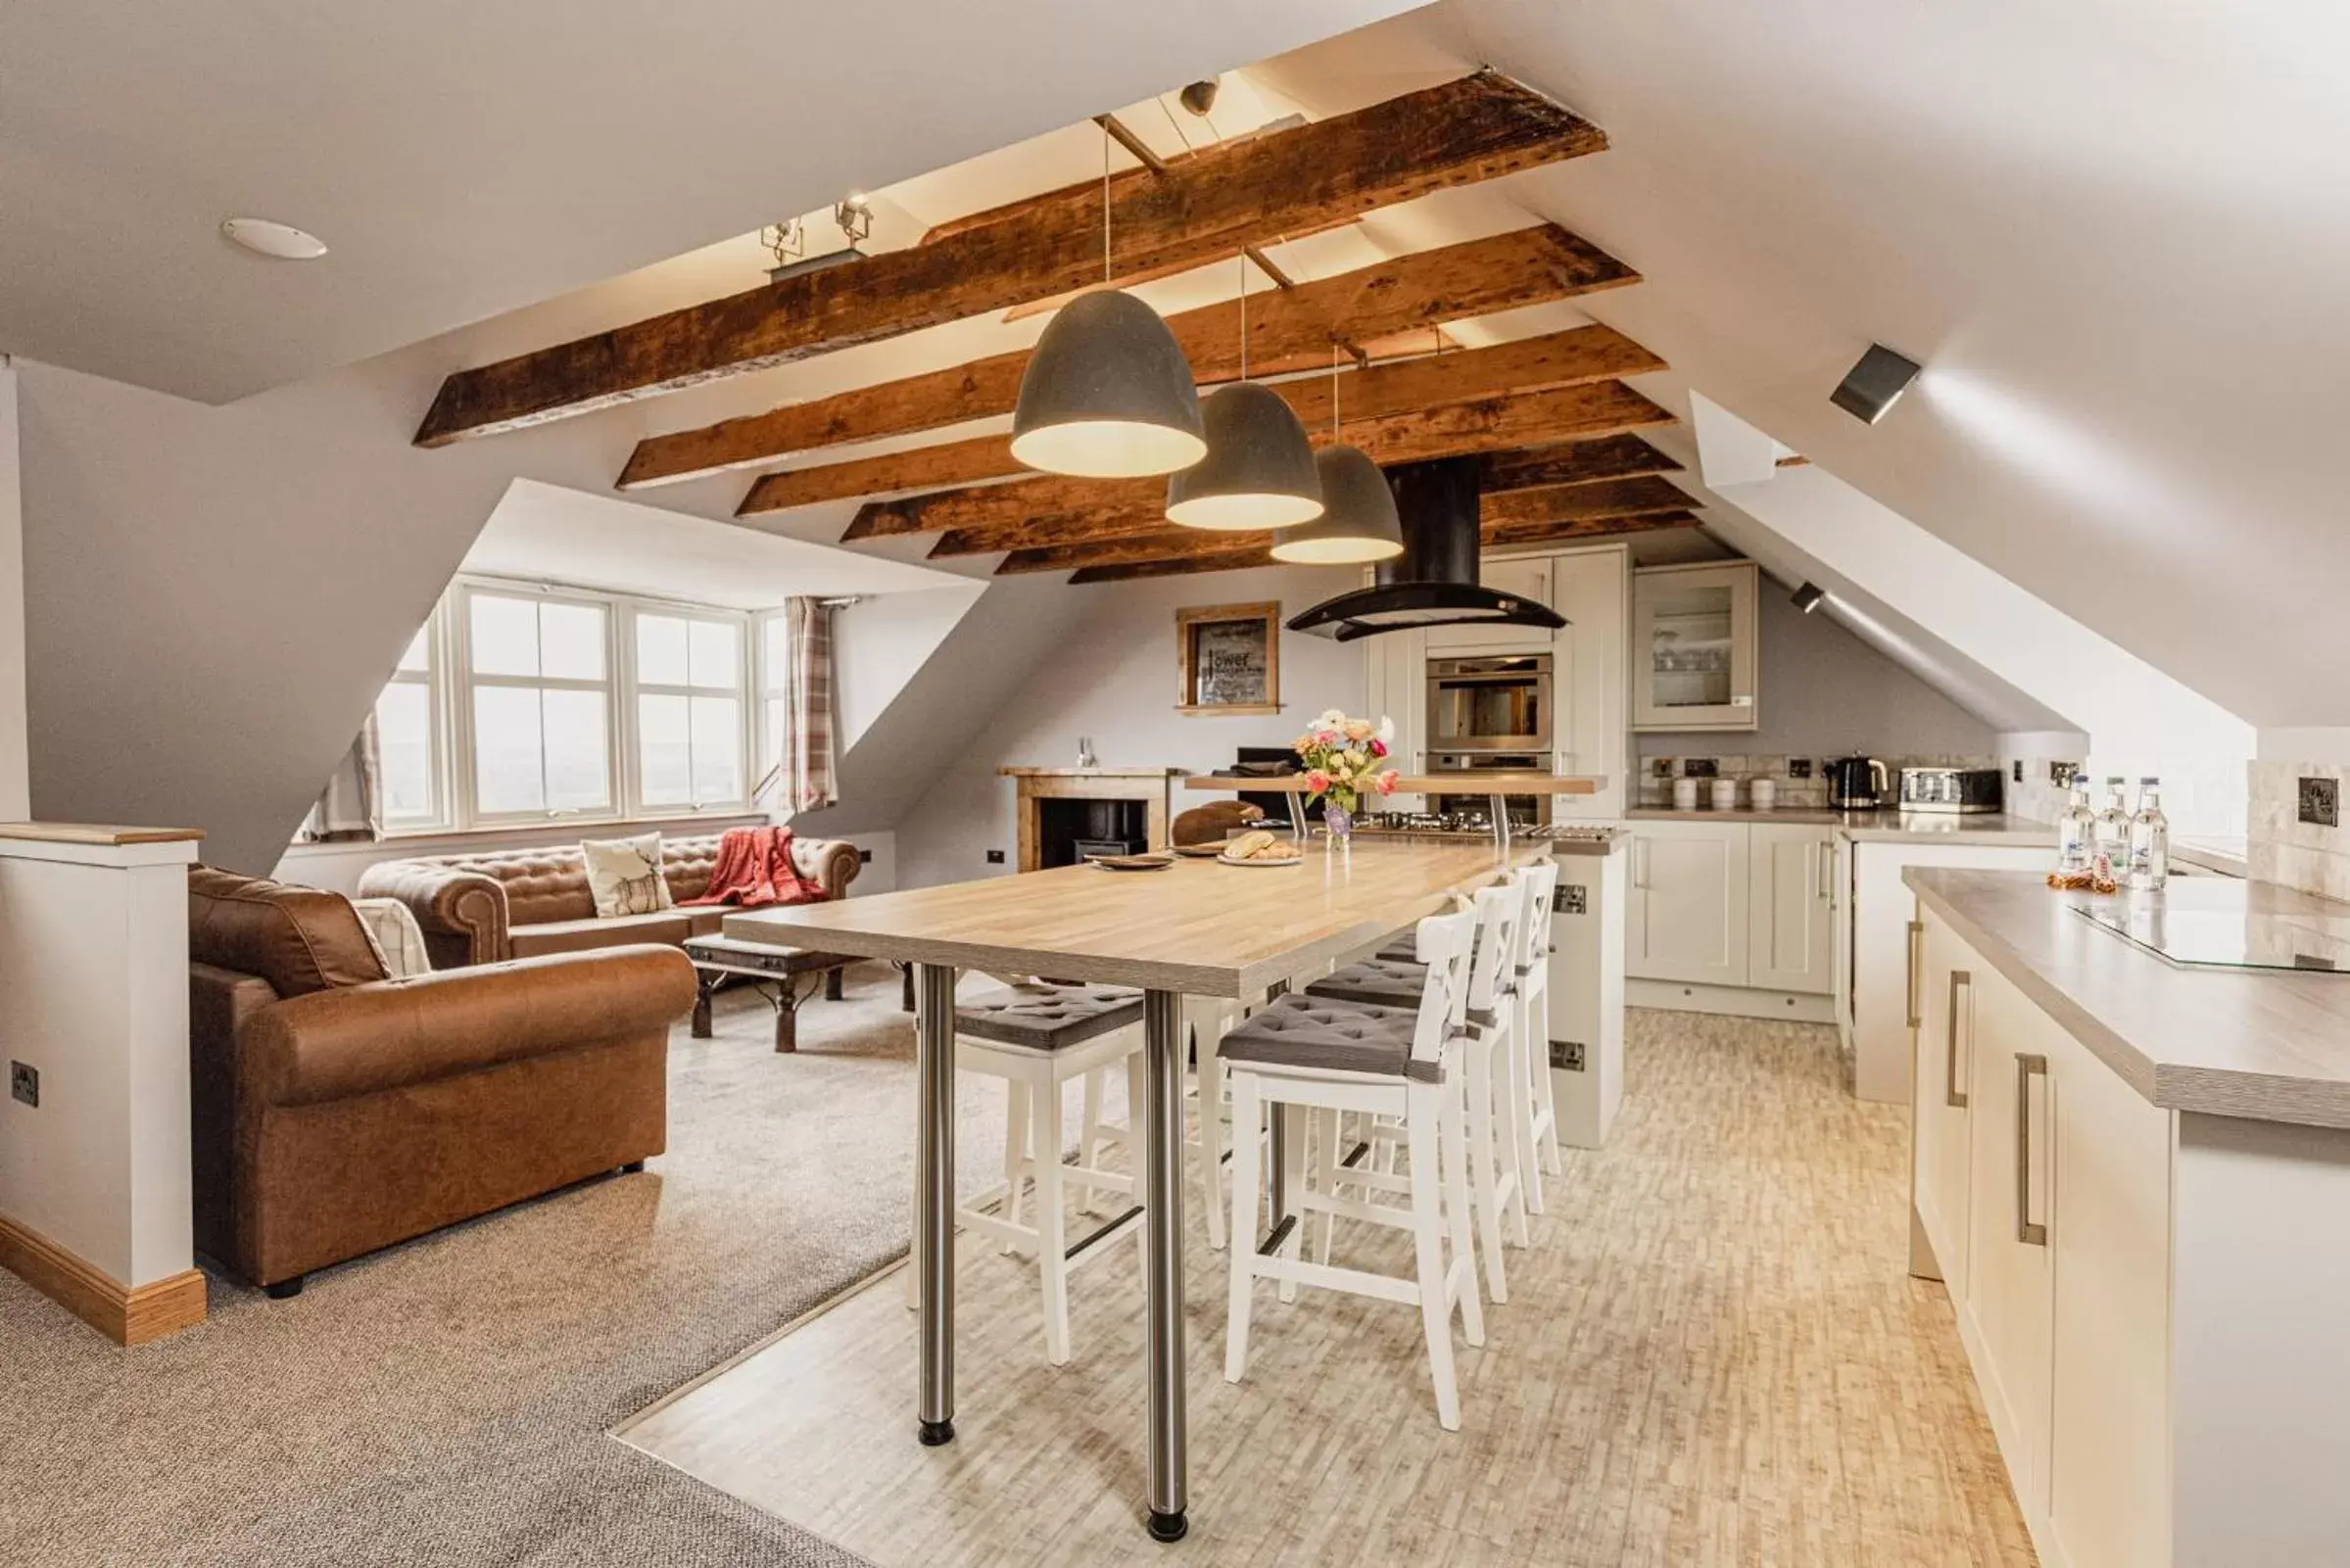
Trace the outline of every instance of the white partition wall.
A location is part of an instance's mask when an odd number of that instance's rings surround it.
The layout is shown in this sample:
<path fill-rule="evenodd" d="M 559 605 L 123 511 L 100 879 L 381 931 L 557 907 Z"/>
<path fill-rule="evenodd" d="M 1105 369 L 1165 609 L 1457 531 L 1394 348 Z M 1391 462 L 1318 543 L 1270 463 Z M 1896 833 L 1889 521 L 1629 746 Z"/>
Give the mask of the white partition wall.
<path fill-rule="evenodd" d="M 11 1092 L 0 1103 L 0 1261 L 121 1344 L 159 1338 L 204 1316 L 204 1280 L 193 1267 L 190 1153 L 187 865 L 197 857 L 197 834 L 180 831 L 0 824 L 0 1047 Z"/>

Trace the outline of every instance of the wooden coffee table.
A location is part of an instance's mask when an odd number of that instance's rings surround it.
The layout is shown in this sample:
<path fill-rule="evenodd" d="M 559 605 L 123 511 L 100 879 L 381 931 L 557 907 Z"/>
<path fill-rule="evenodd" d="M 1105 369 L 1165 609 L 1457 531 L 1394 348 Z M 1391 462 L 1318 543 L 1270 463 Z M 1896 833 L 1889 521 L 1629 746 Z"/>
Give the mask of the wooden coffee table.
<path fill-rule="evenodd" d="M 683 946 L 696 973 L 698 988 L 691 1022 L 691 1035 L 695 1038 L 711 1037 L 711 998 L 729 976 L 747 978 L 777 1009 L 775 1050 L 788 1053 L 796 1050 L 796 1013 L 800 1004 L 814 995 L 819 983 L 829 1001 L 841 999 L 841 971 L 854 960 L 851 956 L 743 940 L 717 934 L 690 938 Z M 819 981 L 801 988 L 802 976 L 817 976 Z"/>

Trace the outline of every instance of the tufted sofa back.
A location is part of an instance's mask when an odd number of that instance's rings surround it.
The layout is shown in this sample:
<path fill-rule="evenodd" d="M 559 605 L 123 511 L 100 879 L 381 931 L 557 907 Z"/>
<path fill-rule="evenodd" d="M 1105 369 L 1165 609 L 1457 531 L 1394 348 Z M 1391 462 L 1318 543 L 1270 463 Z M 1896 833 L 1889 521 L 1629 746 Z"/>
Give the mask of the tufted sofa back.
<path fill-rule="evenodd" d="M 523 926 L 593 918 L 596 914 L 581 848 L 574 844 L 464 855 L 421 858 L 418 863 L 486 876 L 505 888 L 509 924 Z M 699 896 L 708 886 L 720 840 L 718 834 L 662 839 L 662 872 L 674 901 Z"/>

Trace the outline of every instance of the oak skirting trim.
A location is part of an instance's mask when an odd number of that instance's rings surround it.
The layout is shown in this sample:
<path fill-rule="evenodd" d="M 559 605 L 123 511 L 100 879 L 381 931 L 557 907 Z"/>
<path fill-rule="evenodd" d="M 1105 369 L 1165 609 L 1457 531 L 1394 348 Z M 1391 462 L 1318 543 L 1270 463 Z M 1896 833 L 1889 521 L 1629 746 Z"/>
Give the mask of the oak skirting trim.
<path fill-rule="evenodd" d="M 5 1266 L 119 1345 L 133 1346 L 159 1340 L 203 1320 L 207 1303 L 205 1277 L 196 1268 L 137 1287 L 126 1287 L 93 1265 L 16 1221 L 0 1215 L 0 1266 Z"/>

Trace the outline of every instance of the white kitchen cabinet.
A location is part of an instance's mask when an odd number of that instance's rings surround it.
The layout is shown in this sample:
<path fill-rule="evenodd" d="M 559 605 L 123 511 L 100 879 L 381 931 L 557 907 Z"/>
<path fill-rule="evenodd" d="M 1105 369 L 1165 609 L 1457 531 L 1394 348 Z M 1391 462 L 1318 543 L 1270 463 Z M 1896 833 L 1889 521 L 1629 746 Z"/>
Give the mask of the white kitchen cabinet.
<path fill-rule="evenodd" d="M 1631 656 L 1634 664 L 1632 728 L 1637 731 L 1750 731 L 1758 727 L 1756 612 L 1758 569 L 1751 561 L 1649 568 L 1633 573 Z"/>
<path fill-rule="evenodd" d="M 1520 651 L 1549 648 L 1554 639 L 1551 629 L 1462 623 L 1425 629 L 1425 647 L 1448 654 L 1477 651 Z M 1551 556 L 1489 557 L 1481 561 L 1479 580 L 1486 587 L 1554 607 Z"/>
<path fill-rule="evenodd" d="M 2050 1036 L 2059 1032 L 2002 977 L 1978 967 L 1973 973 L 1968 1120 L 1970 1125 L 1968 1250 L 1961 1325 L 1979 1386 L 2019 1504 L 2029 1521 L 2044 1521 L 2048 1507 L 2054 1282 L 2048 1242 L 2051 1106 Z"/>
<path fill-rule="evenodd" d="M 1395 731 L 1392 754 L 1396 766 L 1408 775 L 1424 772 L 1426 763 L 1423 728 L 1425 722 L 1424 633 L 1416 629 L 1390 633 L 1364 640 L 1366 666 L 1366 701 L 1364 714 L 1374 722 L 1383 717 L 1391 720 Z M 1423 796 L 1398 794 L 1376 804 L 1376 809 L 1405 812 L 1425 810 Z"/>
<path fill-rule="evenodd" d="M 1913 1110 L 1913 1205 L 1941 1276 L 1954 1302 L 1966 1295 L 1970 1207 L 1971 1125 L 1968 1113 L 1974 1043 L 1974 979 L 1972 955 L 1940 924 L 1921 922 L 1916 932 L 1919 1016 Z"/>
<path fill-rule="evenodd" d="M 1629 577 L 1628 554 L 1621 546 L 1565 552 L 1551 558 L 1552 604 L 1570 624 L 1554 635 L 1554 771 L 1601 779 L 1605 786 L 1592 797 L 1557 796 L 1553 809 L 1561 816 L 1617 819 L 1624 811 L 1627 766 L 1627 691 L 1625 657 Z"/>
<path fill-rule="evenodd" d="M 1750 929 L 1750 834 L 1746 822 L 1643 821 L 1634 824 L 1627 929 L 1627 974 L 1639 978 L 1732 986 L 1748 984 Z"/>
<path fill-rule="evenodd" d="M 1817 826 L 1754 823 L 1750 826 L 1749 986 L 1765 989 L 1826 995 L 1833 991 L 1831 898 L 1834 878 L 1829 829 Z"/>
<path fill-rule="evenodd" d="M 1849 905 L 1840 916 L 1847 922 L 1848 961 L 1838 980 L 1846 989 L 1839 1015 L 1846 1029 L 1854 1066 L 1854 1094 L 1860 1099 L 1898 1104 L 1910 1102 L 1915 1022 L 1908 926 L 1914 915 L 1915 897 L 1902 881 L 1902 871 L 1912 866 L 2029 871 L 2043 870 L 2052 856 L 2053 831 L 2047 844 L 1969 845 L 1941 840 L 1846 841 L 1843 858 L 1850 873 L 1839 889 Z"/>
<path fill-rule="evenodd" d="M 2166 1496 L 2170 1477 L 2169 1422 L 2172 1141 L 2170 1115 L 2152 1105 L 2071 1036 L 2049 1027 L 2054 1110 L 2048 1246 L 2054 1278 L 2048 1527 L 2066 1568 L 2138 1568 L 2172 1561 L 2171 1511 L 2149 1501 Z"/>

